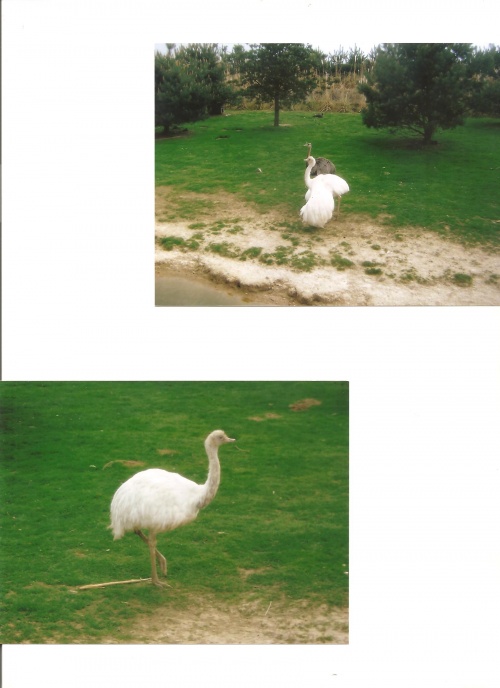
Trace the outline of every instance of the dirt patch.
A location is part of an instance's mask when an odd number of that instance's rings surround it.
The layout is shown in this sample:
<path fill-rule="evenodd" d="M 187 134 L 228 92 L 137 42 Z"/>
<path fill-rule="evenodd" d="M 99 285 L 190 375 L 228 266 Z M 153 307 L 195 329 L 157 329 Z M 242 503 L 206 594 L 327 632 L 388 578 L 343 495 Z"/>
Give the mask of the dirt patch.
<path fill-rule="evenodd" d="M 260 567 L 262 568 L 254 569 L 249 569 L 239 568 L 238 571 L 242 579 L 246 581 L 248 577 L 257 574 L 265 573 L 266 571 L 270 570 L 270 567 Z"/>
<path fill-rule="evenodd" d="M 308 398 L 293 403 L 288 406 L 293 411 L 303 411 L 308 409 L 314 406 L 321 405 L 321 401 L 312 398 Z"/>
<path fill-rule="evenodd" d="M 260 422 L 273 419 L 280 419 L 282 416 L 278 414 L 274 413 L 267 413 L 262 416 L 256 416 L 250 417 L 247 419 L 253 421 L 257 422 Z"/>
<path fill-rule="evenodd" d="M 197 602 L 182 609 L 176 609 L 166 605 L 155 610 L 154 614 L 137 616 L 130 624 L 131 642 L 154 644 L 348 644 L 348 610 L 304 601 L 271 600 L 244 600 L 231 604 L 209 601 Z M 109 637 L 104 642 L 110 643 L 117 642 Z"/>
<path fill-rule="evenodd" d="M 103 466 L 103 469 L 107 468 L 117 463 L 122 465 L 126 467 L 133 467 L 144 466 L 144 462 L 140 461 L 132 460 L 114 460 L 107 463 Z"/>
<path fill-rule="evenodd" d="M 264 215 L 228 194 L 217 194 L 216 198 L 202 194 L 183 194 L 183 200 L 189 199 L 196 216 L 182 221 L 168 221 L 168 209 L 175 215 L 180 199 L 167 187 L 159 187 L 156 200 L 156 269 L 159 274 L 175 274 L 218 283 L 240 295 L 273 305 L 341 305 L 348 306 L 371 305 L 500 305 L 500 258 L 497 250 L 465 246 L 454 240 L 452 229 L 448 229 L 449 237 L 443 237 L 424 229 L 410 228 L 395 230 L 383 225 L 383 216 L 378 224 L 366 218 L 351 216 L 346 200 L 339 218 L 331 220 L 324 229 L 307 228 L 280 208 Z"/>
<path fill-rule="evenodd" d="M 162 456 L 167 455 L 173 455 L 179 453 L 175 450 L 169 449 L 157 449 L 157 453 Z"/>

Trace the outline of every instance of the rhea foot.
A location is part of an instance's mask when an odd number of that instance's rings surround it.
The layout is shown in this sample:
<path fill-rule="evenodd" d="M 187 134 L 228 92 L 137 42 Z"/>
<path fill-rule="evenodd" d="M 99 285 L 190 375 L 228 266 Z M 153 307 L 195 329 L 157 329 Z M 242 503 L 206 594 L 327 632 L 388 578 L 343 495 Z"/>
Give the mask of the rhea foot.
<path fill-rule="evenodd" d="M 166 584 L 168 583 L 163 582 L 158 579 L 156 580 L 152 580 L 153 585 L 163 589 L 163 588 L 170 587 Z"/>
<path fill-rule="evenodd" d="M 156 580 L 152 579 L 152 584 L 162 589 L 166 588 L 170 588 L 173 587 L 168 584 L 168 583 L 161 581 L 157 578 Z"/>

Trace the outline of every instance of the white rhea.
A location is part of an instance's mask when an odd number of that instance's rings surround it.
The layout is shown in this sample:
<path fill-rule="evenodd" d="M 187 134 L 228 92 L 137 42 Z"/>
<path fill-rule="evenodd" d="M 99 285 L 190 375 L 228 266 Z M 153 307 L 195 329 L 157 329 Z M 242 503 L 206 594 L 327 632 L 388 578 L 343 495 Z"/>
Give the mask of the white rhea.
<path fill-rule="evenodd" d="M 178 474 L 159 469 L 149 469 L 136 474 L 120 486 L 114 495 L 110 506 L 111 526 L 115 541 L 131 530 L 141 537 L 148 545 L 150 553 L 152 577 L 152 583 L 160 587 L 164 585 L 159 580 L 156 568 L 156 558 L 159 562 L 162 574 L 166 576 L 167 566 L 166 559 L 156 548 L 157 534 L 175 529 L 196 519 L 199 510 L 208 505 L 215 496 L 220 482 L 220 466 L 218 456 L 218 447 L 223 444 L 236 441 L 227 436 L 222 430 L 215 430 L 205 439 L 205 449 L 208 457 L 209 467 L 207 481 L 200 485 Z M 144 535 L 142 529 L 148 529 L 148 536 Z"/>
<path fill-rule="evenodd" d="M 340 204 L 341 196 L 349 192 L 349 185 L 344 179 L 337 175 L 331 174 L 325 174 L 321 176 L 323 184 L 331 193 L 335 199 L 338 199 L 338 214 L 340 214 Z M 311 191 L 307 191 L 305 196 L 306 202 L 308 199 Z"/>
<path fill-rule="evenodd" d="M 308 164 L 305 173 L 305 183 L 309 190 L 306 194 L 306 204 L 300 209 L 300 214 L 304 223 L 310 225 L 323 228 L 332 217 L 334 209 L 334 201 L 332 193 L 323 180 L 329 175 L 320 175 L 312 179 L 310 175 L 312 167 L 317 163 L 311 155 L 305 160 Z"/>

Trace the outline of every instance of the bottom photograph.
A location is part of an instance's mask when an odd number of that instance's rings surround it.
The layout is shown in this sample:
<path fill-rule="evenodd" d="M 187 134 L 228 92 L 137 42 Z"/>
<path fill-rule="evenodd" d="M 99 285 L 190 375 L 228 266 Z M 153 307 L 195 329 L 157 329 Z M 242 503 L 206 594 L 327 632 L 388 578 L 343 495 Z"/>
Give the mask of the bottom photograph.
<path fill-rule="evenodd" d="M 1 643 L 168 644 L 343 644 L 349 643 L 349 385 L 345 382 L 1 382 L 0 477 L 2 552 L 0 561 Z"/>

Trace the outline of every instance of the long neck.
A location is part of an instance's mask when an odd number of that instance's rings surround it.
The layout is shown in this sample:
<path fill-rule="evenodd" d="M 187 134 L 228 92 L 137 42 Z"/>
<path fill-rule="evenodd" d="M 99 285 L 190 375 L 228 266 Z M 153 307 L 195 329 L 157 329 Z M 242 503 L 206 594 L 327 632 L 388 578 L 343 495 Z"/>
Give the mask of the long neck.
<path fill-rule="evenodd" d="M 202 487 L 202 492 L 198 503 L 200 509 L 208 505 L 212 500 L 214 498 L 220 483 L 220 464 L 218 458 L 217 448 L 206 444 L 205 446 L 209 462 L 209 470 L 206 483 Z"/>
<path fill-rule="evenodd" d="M 310 174 L 314 163 L 310 162 L 307 167 L 305 173 L 305 183 L 308 188 L 311 188 Z"/>

